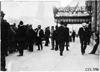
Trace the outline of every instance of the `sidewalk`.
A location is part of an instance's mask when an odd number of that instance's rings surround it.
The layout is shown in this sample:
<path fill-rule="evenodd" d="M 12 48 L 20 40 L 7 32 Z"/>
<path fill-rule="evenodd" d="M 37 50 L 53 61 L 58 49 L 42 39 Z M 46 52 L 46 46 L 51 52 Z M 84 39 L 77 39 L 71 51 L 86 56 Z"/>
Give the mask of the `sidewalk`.
<path fill-rule="evenodd" d="M 48 46 L 50 47 L 44 47 L 44 50 L 40 51 L 37 51 L 37 46 L 34 47 L 34 52 L 28 52 L 26 49 L 24 52 L 24 56 L 22 57 L 18 57 L 15 55 L 18 55 L 18 53 L 13 54 L 8 56 L 7 58 L 6 56 L 7 63 L 7 67 L 8 71 L 85 71 L 87 67 L 88 68 L 92 68 L 91 69 L 95 68 L 99 68 L 99 55 L 97 54 L 93 55 L 89 54 L 92 49 L 92 45 L 88 46 L 87 47 L 85 55 L 82 55 L 81 52 L 80 44 L 78 39 L 77 38 L 75 43 L 71 42 L 73 43 L 70 43 L 69 51 L 64 50 L 63 56 L 60 56 L 59 51 L 49 50 L 51 49 L 51 45 Z"/>

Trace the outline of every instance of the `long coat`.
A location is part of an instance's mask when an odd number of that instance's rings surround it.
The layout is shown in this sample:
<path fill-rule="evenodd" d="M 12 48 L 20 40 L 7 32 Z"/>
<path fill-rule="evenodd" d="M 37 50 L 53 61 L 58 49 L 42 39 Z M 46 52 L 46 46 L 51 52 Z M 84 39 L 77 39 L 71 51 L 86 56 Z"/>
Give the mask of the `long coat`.
<path fill-rule="evenodd" d="M 80 39 L 85 41 L 89 40 L 87 39 L 88 37 L 88 31 L 89 33 L 88 28 L 85 28 L 85 29 L 81 27 L 78 32 Z"/>
<path fill-rule="evenodd" d="M 65 27 L 65 36 L 64 34 L 65 38 L 65 41 L 69 41 L 69 28 L 67 27 Z"/>
<path fill-rule="evenodd" d="M 57 32 L 57 40 L 59 44 L 64 42 L 65 40 L 65 28 L 63 26 L 59 26 L 61 27 L 58 27 Z"/>
<path fill-rule="evenodd" d="M 24 26 L 20 26 L 17 31 L 17 36 L 18 42 L 25 42 L 26 40 L 26 30 Z"/>
<path fill-rule="evenodd" d="M 9 23 L 7 22 L 3 19 L 1 19 L 1 55 L 5 55 L 7 53 L 5 53 L 7 49 L 9 37 L 9 33 L 10 27 Z"/>

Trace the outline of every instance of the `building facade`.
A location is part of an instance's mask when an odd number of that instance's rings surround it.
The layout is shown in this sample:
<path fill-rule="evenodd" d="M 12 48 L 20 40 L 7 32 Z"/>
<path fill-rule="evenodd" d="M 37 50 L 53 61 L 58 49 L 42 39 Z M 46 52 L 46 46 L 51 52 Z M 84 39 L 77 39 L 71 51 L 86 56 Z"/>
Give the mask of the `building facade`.
<path fill-rule="evenodd" d="M 98 0 L 93 1 L 95 0 L 93 0 L 92 3 L 92 21 L 91 19 L 92 25 L 92 30 L 93 32 L 97 32 L 99 30 L 100 32 L 99 24 L 100 26 L 100 1 Z"/>
<path fill-rule="evenodd" d="M 99 0 L 97 1 L 97 26 L 99 26 L 99 28 L 96 29 L 99 30 L 99 32 L 100 32 L 100 1 Z M 100 33 L 99 33 L 100 34 Z"/>
<path fill-rule="evenodd" d="M 90 10 L 91 13 L 90 13 L 92 17 L 91 18 L 91 29 L 92 33 L 94 33 L 98 31 L 99 31 L 99 41 L 100 39 L 100 1 L 98 0 L 87 0 L 86 3 L 87 3 L 87 7 L 88 7 L 92 8 L 87 10 Z M 94 46 L 95 43 L 94 36 L 92 36 L 91 38 L 91 42 Z M 99 50 L 100 46 L 100 43 L 98 47 L 98 51 L 100 54 L 100 48 Z"/>

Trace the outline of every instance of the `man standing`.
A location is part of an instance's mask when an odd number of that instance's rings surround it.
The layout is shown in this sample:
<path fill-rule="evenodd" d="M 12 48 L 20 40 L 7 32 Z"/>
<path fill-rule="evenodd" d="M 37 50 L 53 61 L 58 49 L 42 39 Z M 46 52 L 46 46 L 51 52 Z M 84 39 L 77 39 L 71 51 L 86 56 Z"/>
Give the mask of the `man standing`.
<path fill-rule="evenodd" d="M 5 58 L 7 51 L 8 44 L 7 46 L 8 43 L 8 40 L 10 27 L 9 23 L 8 23 L 3 19 L 5 14 L 4 15 L 3 11 L 1 11 L 1 71 L 5 71 L 8 70 L 4 67 L 6 67 L 6 62 Z"/>
<path fill-rule="evenodd" d="M 81 47 L 81 51 L 82 55 L 84 55 L 86 47 L 87 47 L 87 42 L 88 38 L 87 40 L 88 32 L 88 28 L 86 28 L 86 23 L 81 24 L 84 26 L 80 28 L 78 33 L 80 38 Z"/>
<path fill-rule="evenodd" d="M 90 41 L 91 35 L 91 24 L 90 21 L 88 25 L 87 25 L 89 33 L 88 31 L 88 45 L 90 45 Z"/>
<path fill-rule="evenodd" d="M 54 50 L 54 26 L 52 26 L 51 29 L 51 43 L 52 47 L 51 50 Z"/>
<path fill-rule="evenodd" d="M 41 51 L 43 49 L 42 42 L 43 37 L 44 39 L 44 33 L 42 29 L 41 30 L 41 25 L 38 25 L 37 32 L 36 31 L 37 35 L 37 41 L 38 49 L 39 51 L 41 46 Z"/>
<path fill-rule="evenodd" d="M 59 27 L 58 26 L 57 33 L 57 39 L 59 46 L 60 50 L 60 54 L 62 57 L 64 48 L 65 36 L 65 30 L 63 21 L 62 20 L 60 24 L 62 25 Z"/>
<path fill-rule="evenodd" d="M 17 56 L 23 56 L 23 52 L 26 39 L 26 30 L 23 24 L 23 21 L 20 21 L 18 30 L 17 31 L 17 36 L 19 48 L 19 55 Z"/>
<path fill-rule="evenodd" d="M 98 47 L 99 43 L 99 29 L 95 34 L 96 38 L 95 41 L 96 43 L 93 48 L 91 52 L 89 53 L 91 54 L 95 54 L 96 51 Z"/>
<path fill-rule="evenodd" d="M 48 46 L 49 43 L 50 31 L 48 26 L 45 31 L 45 39 L 46 43 L 45 41 L 45 46 Z"/>
<path fill-rule="evenodd" d="M 66 48 L 67 52 L 69 49 L 68 50 L 69 42 L 69 27 L 68 29 L 67 24 L 65 24 L 65 36 L 64 34 L 65 38 Z"/>
<path fill-rule="evenodd" d="M 55 43 L 56 43 L 55 48 L 56 52 L 58 49 L 58 43 L 57 36 L 57 32 L 58 26 L 55 26 L 55 29 L 53 34 L 54 36 L 53 35 L 54 39 Z"/>
<path fill-rule="evenodd" d="M 28 32 L 28 37 L 29 47 L 29 51 L 32 52 L 33 52 L 33 46 L 34 42 L 36 35 L 35 37 L 35 32 L 32 28 L 32 24 L 31 26 L 30 24 Z"/>

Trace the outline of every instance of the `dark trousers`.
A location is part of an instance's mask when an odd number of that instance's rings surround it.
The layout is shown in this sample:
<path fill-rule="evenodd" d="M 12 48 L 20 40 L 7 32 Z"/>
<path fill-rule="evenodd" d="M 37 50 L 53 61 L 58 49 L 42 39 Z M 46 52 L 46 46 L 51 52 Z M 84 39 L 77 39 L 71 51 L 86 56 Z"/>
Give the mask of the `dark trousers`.
<path fill-rule="evenodd" d="M 1 68 L 5 68 L 6 64 L 6 62 L 5 55 L 1 55 Z"/>
<path fill-rule="evenodd" d="M 46 41 L 45 46 L 48 46 L 49 42 L 49 37 L 46 37 L 45 40 Z"/>
<path fill-rule="evenodd" d="M 99 43 L 99 41 L 97 41 L 93 48 L 93 51 L 92 49 L 91 53 L 95 53 L 98 47 Z"/>
<path fill-rule="evenodd" d="M 85 50 L 87 46 L 87 40 L 81 40 L 81 52 L 82 54 L 85 53 Z"/>
<path fill-rule="evenodd" d="M 64 48 L 64 42 L 63 42 L 59 44 L 60 54 L 63 54 Z"/>
<path fill-rule="evenodd" d="M 5 69 L 6 63 L 6 59 L 5 58 L 7 51 L 7 46 L 8 48 L 7 42 L 8 44 L 7 40 L 3 40 L 5 41 L 1 40 L 1 68 Z"/>
<path fill-rule="evenodd" d="M 55 40 L 56 44 L 55 50 L 58 50 L 58 42 L 59 41 Z"/>
<path fill-rule="evenodd" d="M 90 36 L 89 35 L 87 42 L 89 46 L 90 43 Z"/>
<path fill-rule="evenodd" d="M 74 43 L 75 41 L 75 36 L 72 36 L 73 40 Z"/>
<path fill-rule="evenodd" d="M 22 56 L 23 54 L 23 53 L 25 42 L 19 42 L 19 52 Z"/>
<path fill-rule="evenodd" d="M 37 41 L 38 49 L 39 51 L 41 46 L 41 51 L 43 48 L 42 43 L 42 39 L 39 37 L 37 37 Z"/>
<path fill-rule="evenodd" d="M 9 53 L 13 53 L 15 48 L 14 46 L 14 42 L 11 40 L 10 39 L 9 48 Z"/>
<path fill-rule="evenodd" d="M 82 41 L 82 39 L 79 35 L 80 44 Z"/>
<path fill-rule="evenodd" d="M 69 36 L 69 41 L 72 42 L 72 36 Z"/>
<path fill-rule="evenodd" d="M 33 42 L 29 42 L 29 51 L 33 51 Z"/>
<path fill-rule="evenodd" d="M 65 42 L 66 46 L 66 50 L 68 50 L 69 42 L 67 39 Z"/>
<path fill-rule="evenodd" d="M 42 42 L 40 43 L 42 44 L 38 44 L 38 49 L 39 51 L 41 46 L 41 51 L 43 49 Z"/>
<path fill-rule="evenodd" d="M 15 51 L 18 51 L 18 44 L 17 46 L 18 43 L 15 39 L 14 44 Z"/>
<path fill-rule="evenodd" d="M 54 49 L 54 40 L 55 39 L 51 38 L 52 49 Z"/>

